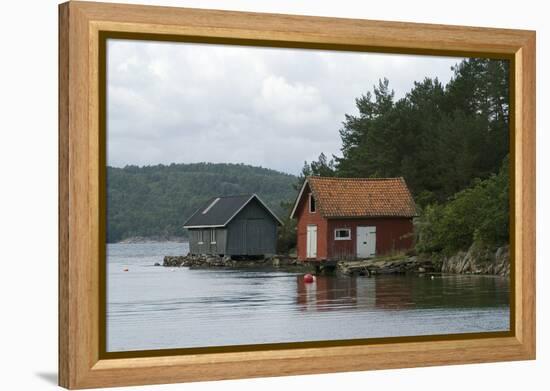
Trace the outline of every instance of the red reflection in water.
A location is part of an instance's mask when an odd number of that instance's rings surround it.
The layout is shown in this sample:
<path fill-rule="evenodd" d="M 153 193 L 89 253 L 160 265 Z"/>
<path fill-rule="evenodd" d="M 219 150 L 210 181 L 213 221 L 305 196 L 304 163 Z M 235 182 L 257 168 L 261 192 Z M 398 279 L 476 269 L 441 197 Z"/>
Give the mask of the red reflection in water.
<path fill-rule="evenodd" d="M 356 278 L 336 278 L 332 276 L 316 276 L 316 281 L 313 283 L 304 283 L 302 276 L 297 276 L 297 303 L 301 305 L 301 310 L 308 310 L 327 311 L 337 309 L 341 309 L 348 306 L 355 306 L 357 303 Z"/>
<path fill-rule="evenodd" d="M 364 308 L 391 309 L 396 310 L 413 308 L 415 304 L 414 291 L 414 280 L 395 278 L 383 278 L 379 280 L 375 278 L 353 277 L 317 276 L 314 283 L 304 283 L 303 276 L 297 276 L 297 294 L 296 299 L 302 311 L 328 311 L 359 307 Z"/>

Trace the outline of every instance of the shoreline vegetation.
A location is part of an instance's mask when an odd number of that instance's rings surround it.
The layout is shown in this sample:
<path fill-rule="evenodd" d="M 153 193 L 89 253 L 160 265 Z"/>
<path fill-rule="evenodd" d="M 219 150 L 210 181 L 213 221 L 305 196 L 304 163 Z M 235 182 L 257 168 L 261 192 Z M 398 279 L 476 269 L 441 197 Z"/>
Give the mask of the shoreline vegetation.
<path fill-rule="evenodd" d="M 341 156 L 327 156 L 321 152 L 317 161 L 305 162 L 300 175 L 295 176 L 263 168 L 240 164 L 218 164 L 206 163 L 147 166 L 107 167 L 108 211 L 107 242 L 145 243 L 149 240 L 186 237 L 181 222 L 213 195 L 256 193 L 282 218 L 283 224 L 278 233 L 277 253 L 286 254 L 296 247 L 296 222 L 289 217 L 293 201 L 305 178 L 309 176 L 364 178 L 404 177 L 415 199 L 418 215 L 414 220 L 415 256 L 403 256 L 398 265 L 394 259 L 384 269 L 407 269 L 409 263 L 418 269 L 427 267 L 417 263 L 426 258 L 434 264 L 433 269 L 452 273 L 509 274 L 509 224 L 510 210 L 509 187 L 509 61 L 471 58 L 462 61 L 452 68 L 455 76 L 444 86 L 439 80 L 428 78 L 414 83 L 414 87 L 402 98 L 396 99 L 387 79 L 380 80 L 378 85 L 355 99 L 357 114 L 346 114 L 340 130 Z M 224 263 L 223 259 L 210 261 L 211 265 Z M 193 259 L 193 267 L 200 262 Z"/>
<path fill-rule="evenodd" d="M 162 264 L 157 262 L 154 266 L 201 268 L 234 268 L 277 269 L 298 272 L 316 272 L 320 273 L 333 272 L 350 276 L 370 276 L 382 274 L 405 274 L 409 273 L 424 274 L 463 274 L 492 275 L 508 277 L 510 273 L 510 262 L 509 245 L 504 245 L 496 248 L 481 247 L 477 244 L 473 244 L 467 251 L 461 250 L 449 255 L 443 255 L 439 253 L 414 255 L 400 254 L 376 257 L 371 259 L 359 260 L 347 260 L 323 262 L 314 261 L 308 262 L 298 261 L 295 255 L 278 255 L 256 259 L 232 259 L 228 257 L 224 257 L 201 255 L 165 255 Z M 185 237 L 131 237 L 116 243 L 119 244 L 183 243 L 188 243 Z"/>
<path fill-rule="evenodd" d="M 169 239 L 188 236 L 182 226 L 183 222 L 203 204 L 214 195 L 258 194 L 277 215 L 286 213 L 279 203 L 290 200 L 296 195 L 293 185 L 297 180 L 296 176 L 265 168 L 244 164 L 222 163 L 203 163 L 173 164 L 166 165 L 161 164 L 141 167 L 131 165 L 121 168 L 107 166 L 107 243 L 114 243 L 131 240 L 137 238 Z"/>
<path fill-rule="evenodd" d="M 508 244 L 493 250 L 472 245 L 468 251 L 460 251 L 452 256 L 430 255 L 425 254 L 417 255 L 410 255 L 402 254 L 378 257 L 362 260 L 322 261 L 299 261 L 293 256 L 283 256 L 279 255 L 256 259 L 233 259 L 229 257 L 202 255 L 164 256 L 163 267 L 215 268 L 229 268 L 233 269 L 248 268 L 254 268 L 277 269 L 298 272 L 313 272 L 321 274 L 334 273 L 350 276 L 370 276 L 386 274 L 461 274 L 492 275 L 508 277 L 510 272 L 510 257 Z M 155 266 L 162 266 L 158 262 Z"/>

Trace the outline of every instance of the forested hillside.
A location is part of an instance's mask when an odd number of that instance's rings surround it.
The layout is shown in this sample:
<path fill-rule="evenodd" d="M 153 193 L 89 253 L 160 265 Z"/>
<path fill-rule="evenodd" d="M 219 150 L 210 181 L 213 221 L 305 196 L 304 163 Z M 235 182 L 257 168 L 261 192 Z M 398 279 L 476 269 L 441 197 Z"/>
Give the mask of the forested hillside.
<path fill-rule="evenodd" d="M 180 225 L 208 198 L 216 195 L 258 193 L 286 223 L 279 232 L 279 251 L 286 252 L 295 246 L 295 222 L 288 219 L 291 202 L 305 177 L 309 175 L 352 177 L 404 177 L 412 191 L 419 210 L 419 216 L 416 220 L 417 250 L 424 252 L 451 252 L 467 248 L 477 242 L 485 246 L 495 246 L 508 242 L 509 196 L 508 154 L 509 149 L 509 61 L 482 59 L 467 59 L 454 66 L 454 77 L 445 85 L 436 79 L 427 78 L 414 83 L 413 88 L 402 99 L 395 99 L 389 80 L 383 79 L 370 91 L 355 99 L 358 114 L 345 114 L 340 134 L 342 143 L 340 156 L 327 157 L 321 152 L 318 161 L 305 162 L 301 176 L 297 177 L 267 169 L 236 164 L 177 164 L 142 167 L 108 168 L 108 239 L 111 243 L 131 236 L 163 237 L 185 235 Z"/>
<path fill-rule="evenodd" d="M 509 61 L 481 59 L 468 59 L 454 66 L 454 77 L 445 85 L 430 77 L 415 83 L 412 89 L 405 97 L 396 100 L 388 79 L 381 80 L 373 90 L 356 99 L 357 114 L 347 114 L 340 133 L 342 141 L 342 156 L 329 159 L 322 153 L 317 161 L 305 163 L 300 180 L 309 175 L 352 177 L 390 177 L 403 176 L 411 189 L 420 211 L 418 222 L 418 248 L 423 251 L 453 251 L 467 248 L 476 240 L 488 245 L 498 245 L 508 241 L 508 168 L 507 157 L 509 149 Z"/>
<path fill-rule="evenodd" d="M 221 195 L 256 193 L 278 214 L 283 213 L 280 204 L 294 199 L 295 192 L 292 186 L 296 181 L 297 177 L 272 170 L 240 164 L 226 164 L 196 163 L 147 166 L 143 167 L 129 166 L 122 168 L 108 167 L 107 172 L 107 239 L 109 243 L 136 236 L 164 238 L 185 235 L 182 225 L 186 219 L 210 197 Z"/>

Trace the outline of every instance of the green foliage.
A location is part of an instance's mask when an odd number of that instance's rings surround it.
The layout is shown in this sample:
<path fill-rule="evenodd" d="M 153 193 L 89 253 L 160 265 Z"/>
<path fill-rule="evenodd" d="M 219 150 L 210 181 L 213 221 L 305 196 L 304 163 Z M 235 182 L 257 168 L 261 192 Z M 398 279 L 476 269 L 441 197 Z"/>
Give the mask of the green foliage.
<path fill-rule="evenodd" d="M 132 236 L 157 237 L 184 236 L 186 233 L 182 226 L 185 220 L 209 198 L 220 195 L 255 193 L 281 218 L 287 211 L 280 205 L 282 201 L 291 202 L 297 194 L 292 186 L 296 181 L 296 177 L 268 169 L 241 164 L 224 164 L 198 163 L 196 164 L 176 164 L 139 167 L 135 166 L 127 166 L 123 168 L 107 167 L 107 242 L 115 242 Z"/>
<path fill-rule="evenodd" d="M 478 243 L 487 246 L 496 246 L 507 242 L 509 237 L 509 168 L 508 159 L 505 159 L 499 173 L 484 180 L 476 180 L 474 185 L 455 194 L 446 204 L 434 204 L 427 206 L 417 224 L 417 251 L 430 253 L 437 252 L 449 253 L 459 250 L 465 250 L 470 247 L 472 243 Z"/>
<path fill-rule="evenodd" d="M 424 207 L 433 202 L 443 202 L 455 193 L 471 185 L 475 178 L 484 179 L 495 173 L 508 151 L 508 115 L 509 99 L 508 80 L 509 66 L 507 61 L 480 59 L 467 59 L 454 67 L 454 76 L 445 87 L 436 79 L 427 78 L 414 84 L 414 88 L 401 99 L 394 101 L 394 94 L 387 79 L 381 80 L 374 90 L 355 100 L 359 115 L 346 115 L 340 134 L 342 139 L 342 157 L 336 157 L 335 175 L 345 177 L 388 177 L 403 176 L 420 206 Z"/>
<path fill-rule="evenodd" d="M 331 177 L 336 175 L 335 164 L 333 158 L 329 161 L 324 153 L 321 153 L 319 156 L 317 161 L 313 161 L 310 163 L 304 162 L 304 165 L 296 183 L 294 185 L 295 190 L 300 190 L 306 178 L 310 176 L 314 176 Z"/>
<path fill-rule="evenodd" d="M 322 152 L 317 161 L 306 162 L 299 177 L 241 164 L 177 164 L 142 167 L 108 168 L 108 241 L 116 241 L 133 236 L 184 236 L 181 226 L 184 220 L 209 198 L 218 195 L 257 193 L 279 216 L 285 223 L 278 231 L 278 251 L 285 254 L 296 246 L 296 222 L 289 219 L 291 204 L 307 176 L 371 177 L 404 177 L 422 213 L 418 221 L 417 250 L 424 252 L 448 252 L 467 248 L 474 242 L 495 245 L 507 242 L 509 229 L 508 183 L 509 119 L 509 61 L 472 58 L 453 66 L 454 76 L 446 85 L 430 77 L 414 83 L 414 87 L 402 98 L 396 101 L 387 79 L 382 80 L 370 91 L 356 99 L 357 115 L 346 114 L 340 134 L 342 142 L 342 156 L 329 159 Z"/>
<path fill-rule="evenodd" d="M 490 245 L 502 244 L 508 241 L 509 223 L 507 156 L 509 149 L 509 61 L 472 58 L 465 60 L 453 67 L 454 76 L 445 86 L 436 79 L 427 78 L 418 83 L 402 98 L 396 101 L 387 79 L 380 80 L 373 90 L 356 99 L 357 115 L 346 114 L 340 134 L 342 141 L 342 155 L 327 163 L 324 153 L 319 158 L 319 162 L 305 163 L 299 185 L 307 175 L 321 175 L 345 177 L 404 177 L 422 213 L 417 224 L 417 250 L 423 252 L 448 252 L 467 248 L 474 242 Z"/>
<path fill-rule="evenodd" d="M 291 219 L 290 214 L 294 204 L 293 202 L 281 202 L 280 206 L 285 211 L 281 215 L 281 219 L 283 223 L 278 229 L 277 246 L 277 254 L 285 254 L 287 255 L 296 249 L 297 240 L 296 223 L 296 219 Z"/>

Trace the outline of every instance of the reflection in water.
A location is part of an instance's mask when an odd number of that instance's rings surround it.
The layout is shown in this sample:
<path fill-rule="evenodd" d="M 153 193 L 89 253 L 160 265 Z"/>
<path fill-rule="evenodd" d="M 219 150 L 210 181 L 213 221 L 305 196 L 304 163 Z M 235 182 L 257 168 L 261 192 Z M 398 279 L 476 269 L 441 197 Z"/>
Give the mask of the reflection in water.
<path fill-rule="evenodd" d="M 338 278 L 331 276 L 317 276 L 315 282 L 307 284 L 303 282 L 303 276 L 296 276 L 297 284 L 297 294 L 296 298 L 301 310 L 315 310 L 320 311 L 335 310 L 353 307 L 357 304 L 357 278 Z"/>
<path fill-rule="evenodd" d="M 156 244 L 109 244 L 107 268 L 107 351 L 115 351 L 308 341 L 498 331 L 509 330 L 508 280 L 504 278 L 466 275 L 460 276 L 399 276 L 355 277 L 319 276 L 314 284 L 303 284 L 303 275 L 279 270 L 227 269 L 198 269 L 153 267 L 154 262 L 161 262 L 164 254 L 185 253 L 180 244 L 160 243 Z"/>
<path fill-rule="evenodd" d="M 498 277 L 488 276 L 444 275 L 438 276 L 424 275 L 394 275 L 390 276 L 377 276 L 372 278 L 356 277 L 318 276 L 313 284 L 304 284 L 302 276 L 296 276 L 297 286 L 297 292 L 296 301 L 304 311 L 309 310 L 322 311 L 354 308 L 395 310 L 421 308 L 467 308 L 508 306 L 509 302 L 508 280 Z"/>

